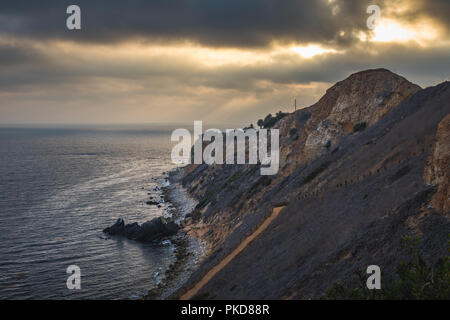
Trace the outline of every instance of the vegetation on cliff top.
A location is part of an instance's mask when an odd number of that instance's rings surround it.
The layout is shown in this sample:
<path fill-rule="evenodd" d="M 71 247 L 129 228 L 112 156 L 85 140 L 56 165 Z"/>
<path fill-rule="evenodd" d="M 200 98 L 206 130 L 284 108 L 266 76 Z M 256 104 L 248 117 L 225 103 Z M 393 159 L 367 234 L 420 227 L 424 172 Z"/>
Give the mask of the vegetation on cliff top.
<path fill-rule="evenodd" d="M 283 113 L 282 111 L 278 111 L 275 116 L 271 116 L 273 115 L 269 113 L 264 119 L 259 119 L 257 123 L 257 125 L 261 128 L 265 128 L 267 129 L 272 127 L 281 119 L 287 115 L 289 114 L 287 113 Z"/>

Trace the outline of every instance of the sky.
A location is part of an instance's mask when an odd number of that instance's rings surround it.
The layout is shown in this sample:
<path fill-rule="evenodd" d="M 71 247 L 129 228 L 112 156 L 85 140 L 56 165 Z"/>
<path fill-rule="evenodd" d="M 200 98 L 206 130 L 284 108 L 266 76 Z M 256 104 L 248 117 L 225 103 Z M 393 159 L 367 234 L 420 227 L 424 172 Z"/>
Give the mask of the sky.
<path fill-rule="evenodd" d="M 139 123 L 187 123 L 196 120 L 213 123 L 248 124 L 277 111 L 292 112 L 295 98 L 299 109 L 313 104 L 335 83 L 358 71 L 375 68 L 386 68 L 423 87 L 431 86 L 450 79 L 450 0 L 161 0 L 94 1 L 90 0 L 15 1 L 1 0 L 0 5 L 0 124 L 116 124 Z M 66 25 L 68 5 L 77 4 L 81 10 L 81 30 L 69 30 Z M 380 17 L 370 30 L 366 21 L 373 15 L 366 10 L 371 5 L 380 6 Z"/>

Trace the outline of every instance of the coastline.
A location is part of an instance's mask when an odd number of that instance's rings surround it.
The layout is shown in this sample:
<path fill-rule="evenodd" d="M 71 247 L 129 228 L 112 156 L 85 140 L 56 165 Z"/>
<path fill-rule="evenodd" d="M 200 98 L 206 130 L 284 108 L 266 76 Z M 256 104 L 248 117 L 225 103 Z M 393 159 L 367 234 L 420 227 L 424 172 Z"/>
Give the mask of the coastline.
<path fill-rule="evenodd" d="M 165 202 L 171 203 L 174 209 L 170 218 L 181 227 L 177 235 L 173 236 L 170 240 L 175 249 L 176 261 L 169 266 L 165 273 L 163 278 L 156 288 L 149 290 L 147 294 L 141 298 L 145 300 L 154 300 L 167 299 L 187 281 L 190 276 L 196 269 L 200 263 L 206 256 L 206 244 L 203 240 L 188 233 L 183 227 L 183 222 L 188 214 L 195 208 L 197 201 L 188 195 L 187 190 L 180 184 L 183 174 L 183 168 L 180 167 L 168 172 L 167 182 L 162 188 Z"/>

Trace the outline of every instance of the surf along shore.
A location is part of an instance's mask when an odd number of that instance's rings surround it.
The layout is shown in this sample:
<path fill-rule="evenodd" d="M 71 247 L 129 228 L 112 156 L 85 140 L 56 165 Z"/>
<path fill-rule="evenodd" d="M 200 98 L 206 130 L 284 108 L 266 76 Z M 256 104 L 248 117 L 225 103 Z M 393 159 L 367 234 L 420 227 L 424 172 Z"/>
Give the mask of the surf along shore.
<path fill-rule="evenodd" d="M 169 173 L 169 185 L 165 187 L 163 191 L 165 200 L 171 203 L 176 209 L 173 219 L 176 222 L 182 227 L 177 235 L 173 236 L 170 241 L 175 245 L 176 255 L 176 260 L 165 273 L 165 277 L 157 287 L 149 291 L 142 299 L 178 299 L 185 300 L 192 299 L 204 285 L 216 275 L 221 270 L 225 267 L 265 230 L 279 214 L 285 206 L 276 206 L 272 209 L 272 213 L 262 222 L 260 226 L 249 235 L 230 253 L 201 277 L 197 283 L 180 296 L 176 293 L 187 281 L 192 274 L 199 266 L 202 261 L 206 258 L 211 247 L 202 236 L 203 232 L 199 229 L 186 228 L 183 222 L 191 214 L 197 203 L 197 201 L 189 196 L 186 189 L 184 189 L 180 182 L 184 174 L 183 168 L 179 168 Z"/>
<path fill-rule="evenodd" d="M 190 214 L 198 202 L 187 194 L 187 190 L 184 189 L 180 182 L 183 175 L 183 168 L 178 168 L 168 172 L 168 184 L 162 187 L 163 195 L 165 202 L 171 203 L 175 209 L 173 215 L 172 219 L 181 226 L 177 234 L 169 239 L 175 248 L 175 254 L 176 260 L 165 272 L 164 276 L 158 286 L 150 290 L 142 299 L 146 300 L 165 299 L 169 297 L 184 284 L 200 263 L 206 256 L 206 244 L 200 237 L 196 237 L 194 233 L 188 232 L 182 227 L 184 219 Z"/>

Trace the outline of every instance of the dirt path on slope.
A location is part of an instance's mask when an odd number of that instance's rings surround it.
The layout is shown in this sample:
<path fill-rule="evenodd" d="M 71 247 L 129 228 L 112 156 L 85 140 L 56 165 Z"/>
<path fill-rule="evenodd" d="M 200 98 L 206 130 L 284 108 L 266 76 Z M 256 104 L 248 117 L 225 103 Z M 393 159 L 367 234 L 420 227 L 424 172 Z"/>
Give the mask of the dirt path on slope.
<path fill-rule="evenodd" d="M 280 207 L 273 208 L 271 215 L 250 235 L 241 242 L 236 249 L 235 249 L 221 261 L 221 262 L 206 273 L 197 284 L 180 297 L 181 300 L 186 300 L 190 299 L 197 294 L 198 291 L 210 280 L 221 270 L 227 265 L 241 252 L 259 235 L 268 227 L 273 220 L 277 217 L 284 207 L 284 206 Z"/>

